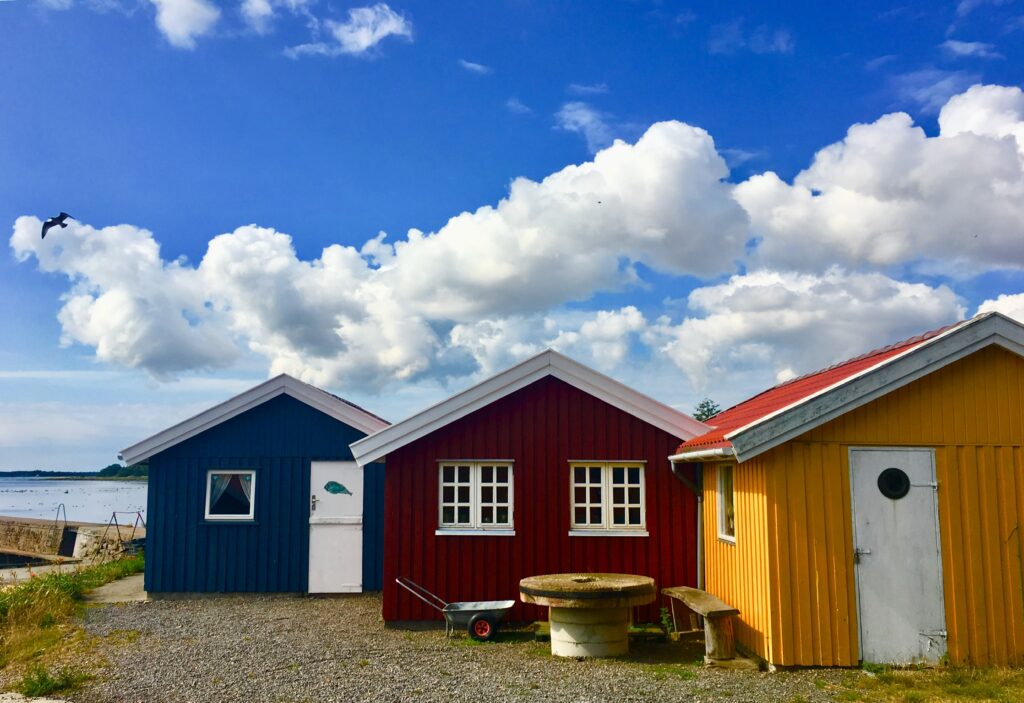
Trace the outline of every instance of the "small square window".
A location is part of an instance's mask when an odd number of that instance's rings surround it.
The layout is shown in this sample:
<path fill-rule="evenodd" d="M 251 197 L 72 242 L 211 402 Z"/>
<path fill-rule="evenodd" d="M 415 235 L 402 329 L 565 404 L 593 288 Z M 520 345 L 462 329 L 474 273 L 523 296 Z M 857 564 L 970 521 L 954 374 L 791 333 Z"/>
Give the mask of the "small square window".
<path fill-rule="evenodd" d="M 254 502 L 255 470 L 209 470 L 207 476 L 205 518 L 212 520 L 251 520 L 254 516 Z"/>

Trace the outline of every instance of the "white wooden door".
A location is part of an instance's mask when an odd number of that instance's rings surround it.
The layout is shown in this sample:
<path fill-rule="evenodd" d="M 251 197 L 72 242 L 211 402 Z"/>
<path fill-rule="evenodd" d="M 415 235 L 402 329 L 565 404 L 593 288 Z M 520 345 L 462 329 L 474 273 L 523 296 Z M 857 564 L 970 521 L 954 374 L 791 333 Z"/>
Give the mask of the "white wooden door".
<path fill-rule="evenodd" d="M 903 664 L 918 662 L 937 662 L 946 652 L 946 632 L 933 450 L 910 448 L 859 448 L 850 450 L 855 569 L 858 599 L 861 657 L 864 662 Z"/>
<path fill-rule="evenodd" d="M 309 530 L 309 593 L 341 593 L 362 591 L 363 471 L 355 462 L 315 462 L 311 462 L 311 488 Z"/>

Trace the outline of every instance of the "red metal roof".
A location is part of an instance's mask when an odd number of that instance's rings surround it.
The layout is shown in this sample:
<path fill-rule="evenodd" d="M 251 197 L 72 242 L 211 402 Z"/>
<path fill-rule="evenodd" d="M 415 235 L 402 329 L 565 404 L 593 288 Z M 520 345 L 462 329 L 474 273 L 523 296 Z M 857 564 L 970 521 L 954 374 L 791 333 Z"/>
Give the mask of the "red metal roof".
<path fill-rule="evenodd" d="M 718 414 L 704 423 L 714 427 L 711 431 L 693 438 L 679 445 L 677 454 L 700 449 L 712 449 L 732 446 L 726 436 L 731 432 L 757 422 L 782 409 L 807 399 L 821 391 L 923 344 L 943 333 L 967 321 L 963 321 L 937 329 L 839 363 L 822 370 L 796 378 L 771 388 Z"/>

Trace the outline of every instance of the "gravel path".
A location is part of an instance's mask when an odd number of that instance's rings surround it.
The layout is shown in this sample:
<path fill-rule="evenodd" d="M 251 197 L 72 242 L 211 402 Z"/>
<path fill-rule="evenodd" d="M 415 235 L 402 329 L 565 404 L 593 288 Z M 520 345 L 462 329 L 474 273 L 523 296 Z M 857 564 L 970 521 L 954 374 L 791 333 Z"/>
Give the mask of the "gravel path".
<path fill-rule="evenodd" d="M 549 656 L 547 643 L 536 643 L 525 634 L 510 633 L 500 642 L 476 645 L 462 635 L 447 641 L 442 631 L 409 632 L 384 628 L 379 618 L 380 602 L 377 596 L 365 595 L 333 599 L 254 596 L 96 606 L 88 609 L 86 631 L 99 637 L 98 652 L 109 665 L 72 698 L 83 703 L 106 701 L 216 702 L 311 701 L 590 701 L 830 701 L 838 683 L 854 674 L 841 671 L 800 671 L 775 674 L 710 670 L 694 665 L 695 644 L 655 643 L 637 645 L 629 661 L 557 660 Z"/>

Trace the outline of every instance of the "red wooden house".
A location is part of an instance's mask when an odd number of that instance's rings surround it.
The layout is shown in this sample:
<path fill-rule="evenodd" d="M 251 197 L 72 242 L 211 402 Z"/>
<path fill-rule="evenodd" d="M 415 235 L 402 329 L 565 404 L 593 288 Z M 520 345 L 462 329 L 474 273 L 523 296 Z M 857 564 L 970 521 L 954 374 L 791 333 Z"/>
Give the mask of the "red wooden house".
<path fill-rule="evenodd" d="M 450 601 L 518 599 L 518 580 L 529 575 L 563 572 L 623 572 L 652 576 L 659 585 L 696 585 L 696 497 L 674 473 L 666 458 L 680 442 L 709 430 L 700 422 L 557 353 L 548 350 L 407 419 L 352 444 L 353 455 L 361 465 L 385 459 L 385 524 L 383 617 L 388 622 L 437 619 L 439 615 L 395 585 L 396 576 L 407 576 Z M 547 617 L 539 608 L 518 603 L 508 619 L 526 621 Z M 639 614 L 644 620 L 656 620 L 658 603 Z"/>

